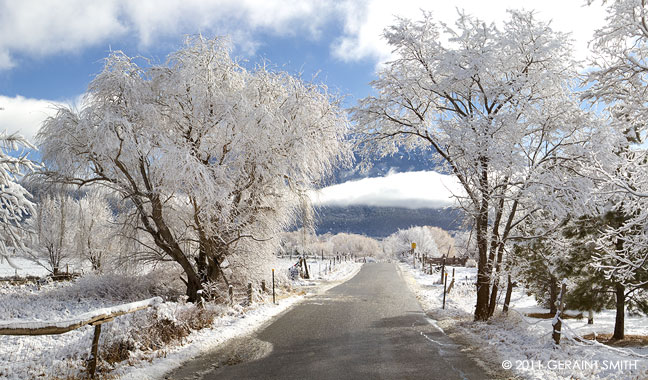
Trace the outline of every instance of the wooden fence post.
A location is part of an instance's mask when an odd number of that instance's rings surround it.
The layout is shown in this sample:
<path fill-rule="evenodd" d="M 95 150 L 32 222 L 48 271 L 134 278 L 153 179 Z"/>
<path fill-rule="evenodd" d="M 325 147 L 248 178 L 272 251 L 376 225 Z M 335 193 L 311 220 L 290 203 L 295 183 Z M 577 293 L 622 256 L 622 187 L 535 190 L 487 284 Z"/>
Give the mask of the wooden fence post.
<path fill-rule="evenodd" d="M 261 284 L 261 288 L 262 292 L 264 292 L 265 294 L 266 290 L 266 281 L 264 280 L 262 280 Z"/>
<path fill-rule="evenodd" d="M 309 269 L 308 266 L 307 261 L 303 256 L 302 259 L 302 263 L 304 268 L 305 274 L 304 278 L 306 279 L 310 279 Z"/>
<path fill-rule="evenodd" d="M 443 283 L 444 281 L 445 266 L 445 262 L 446 262 L 445 258 L 443 258 L 441 272 L 441 278 L 440 283 Z"/>
<path fill-rule="evenodd" d="M 447 293 L 449 294 L 451 291 L 454 285 L 455 281 L 455 268 L 453 268 L 453 273 L 451 282 L 449 286 L 448 287 Z M 447 283 L 447 279 L 446 277 L 446 281 Z M 446 275 L 447 277 L 447 274 Z"/>
<path fill-rule="evenodd" d="M 97 367 L 98 349 L 99 340 L 101 332 L 101 324 L 96 324 L 94 327 L 94 333 L 91 350 L 91 355 L 89 360 L 88 371 L 91 378 L 95 378 L 96 370 Z"/>
<path fill-rule="evenodd" d="M 204 307 L 204 296 L 203 291 L 202 289 L 197 291 L 197 298 L 196 302 L 197 306 L 202 307 L 200 308 Z"/>
<path fill-rule="evenodd" d="M 444 291 L 443 296 L 443 304 L 442 309 L 445 309 L 446 297 L 446 293 L 447 277 L 447 273 L 445 273 Z M 443 273 L 442 274 L 443 276 Z"/>
<path fill-rule="evenodd" d="M 233 300 L 233 285 L 229 285 L 228 287 L 228 291 L 229 297 L 230 305 L 232 305 L 234 301 Z"/>
<path fill-rule="evenodd" d="M 250 306 L 252 303 L 252 283 L 248 283 L 247 291 L 248 303 Z"/>

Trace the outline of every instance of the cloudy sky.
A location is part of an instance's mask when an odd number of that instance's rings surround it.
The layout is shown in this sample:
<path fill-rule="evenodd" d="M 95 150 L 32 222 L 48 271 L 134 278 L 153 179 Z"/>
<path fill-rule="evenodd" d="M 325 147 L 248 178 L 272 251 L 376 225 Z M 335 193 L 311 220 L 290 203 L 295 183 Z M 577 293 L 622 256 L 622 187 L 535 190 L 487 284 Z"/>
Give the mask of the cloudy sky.
<path fill-rule="evenodd" d="M 294 0 L 137 0 L 105 0 L 98 2 L 82 0 L 0 0 L 0 130 L 17 131 L 32 139 L 43 119 L 52 113 L 52 104 L 74 104 L 84 92 L 89 82 L 102 68 L 102 60 L 110 50 L 121 50 L 130 55 L 141 55 L 163 61 L 167 54 L 180 46 L 185 35 L 200 33 L 207 36 L 229 35 L 235 44 L 235 55 L 252 63 L 267 60 L 277 67 L 309 80 L 313 77 L 346 96 L 347 106 L 370 93 L 368 82 L 374 78 L 375 68 L 390 57 L 390 50 L 381 37 L 382 30 L 393 22 L 395 16 L 418 18 L 422 9 L 433 11 L 436 18 L 449 23 L 454 22 L 458 7 L 489 22 L 499 22 L 506 17 L 506 9 L 523 7 L 537 10 L 538 17 L 551 22 L 555 29 L 571 33 L 577 57 L 586 59 L 587 45 L 594 30 L 603 24 L 604 12 L 600 5 L 584 6 L 586 0 L 538 0 L 522 2 L 518 0 L 456 0 L 452 1 L 426 0 Z M 435 201 L 424 197 L 420 202 Z"/>

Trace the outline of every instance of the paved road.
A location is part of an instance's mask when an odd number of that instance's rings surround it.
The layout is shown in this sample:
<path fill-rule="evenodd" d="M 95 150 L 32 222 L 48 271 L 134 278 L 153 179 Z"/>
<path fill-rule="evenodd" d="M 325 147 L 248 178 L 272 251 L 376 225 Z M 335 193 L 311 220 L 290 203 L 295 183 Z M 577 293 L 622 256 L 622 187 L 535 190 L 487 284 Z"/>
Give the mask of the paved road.
<path fill-rule="evenodd" d="M 176 371 L 167 375 L 168 379 L 442 379 L 485 379 L 486 375 L 458 346 L 430 322 L 399 272 L 395 264 L 365 264 L 361 271 L 350 280 L 322 294 L 309 298 L 281 316 L 256 335 L 240 339 L 214 353 L 195 359 Z"/>

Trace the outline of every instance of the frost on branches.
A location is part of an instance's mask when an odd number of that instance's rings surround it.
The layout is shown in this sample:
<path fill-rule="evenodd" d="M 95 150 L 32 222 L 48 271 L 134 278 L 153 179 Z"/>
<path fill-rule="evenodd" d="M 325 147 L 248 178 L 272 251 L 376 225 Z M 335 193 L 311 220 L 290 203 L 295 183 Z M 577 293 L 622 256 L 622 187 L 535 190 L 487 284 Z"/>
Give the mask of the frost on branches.
<path fill-rule="evenodd" d="M 0 253 L 0 262 L 6 260 L 11 264 L 10 257 L 14 255 L 16 249 L 24 249 L 23 239 L 26 234 L 23 223 L 29 216 L 34 214 L 34 207 L 29 193 L 19 182 L 24 175 L 33 172 L 37 166 L 27 158 L 27 150 L 36 148 L 22 136 L 3 132 L 0 136 Z"/>
<path fill-rule="evenodd" d="M 323 86 L 308 84 L 283 72 L 273 72 L 262 66 L 247 71 L 230 57 L 228 43 L 222 39 L 189 38 L 183 48 L 171 55 L 166 63 L 138 65 L 134 59 L 117 51 L 106 59 L 105 69 L 91 82 L 81 111 L 64 108 L 45 122 L 39 134 L 44 159 L 52 169 L 47 175 L 51 180 L 80 185 L 98 183 L 119 193 L 124 201 L 130 204 L 137 218 L 136 225 L 162 257 L 176 261 L 184 272 L 188 295 L 192 301 L 207 282 L 241 281 L 259 271 L 277 247 L 279 233 L 291 222 L 306 192 L 349 155 L 345 140 L 347 121 L 337 102 Z M 224 262 L 233 270 L 230 278 L 222 271 Z"/>
<path fill-rule="evenodd" d="M 648 86 L 648 4 L 643 0 L 617 0 L 608 2 L 606 26 L 597 31 L 593 45 L 594 51 L 593 69 L 588 74 L 586 83 L 589 87 L 585 94 L 587 100 L 603 104 L 612 124 L 617 131 L 625 136 L 625 144 L 616 151 L 616 159 L 609 161 L 600 160 L 594 163 L 603 181 L 599 203 L 604 204 L 602 215 L 603 225 L 596 240 L 597 250 L 593 257 L 592 266 L 604 274 L 606 282 L 613 285 L 616 301 L 617 319 L 613 338 L 620 339 L 624 337 L 624 310 L 648 312 L 648 294 L 645 290 L 648 286 L 648 233 L 646 227 L 648 220 L 648 168 L 645 148 L 639 145 L 644 141 L 646 134 Z"/>
<path fill-rule="evenodd" d="M 467 195 L 458 200 L 469 216 L 474 229 L 479 260 L 475 320 L 486 320 L 493 314 L 496 304 L 501 266 L 510 232 L 516 225 L 538 209 L 537 205 L 541 200 L 545 208 L 559 207 L 552 200 L 566 196 L 580 186 L 581 177 L 562 175 L 568 171 L 548 169 L 573 165 L 574 160 L 587 156 L 591 122 L 570 89 L 577 75 L 569 43 L 564 35 L 551 30 L 548 25 L 537 21 L 531 13 L 512 12 L 501 29 L 461 13 L 454 28 L 435 22 L 429 13 L 424 13 L 421 21 L 402 19 L 384 32 L 397 57 L 382 69 L 373 83 L 377 95 L 363 99 L 351 115 L 357 123 L 359 137 L 367 153 L 392 154 L 400 148 L 430 150 L 449 172 L 456 175 Z"/>
<path fill-rule="evenodd" d="M 400 257 L 405 253 L 411 251 L 411 243 L 416 243 L 416 251 L 422 255 L 430 257 L 441 257 L 451 250 L 448 247 L 447 251 L 441 252 L 436 239 L 439 234 L 429 226 L 417 226 L 407 229 L 403 229 L 396 232 L 384 239 L 383 244 L 384 250 L 392 257 Z"/>

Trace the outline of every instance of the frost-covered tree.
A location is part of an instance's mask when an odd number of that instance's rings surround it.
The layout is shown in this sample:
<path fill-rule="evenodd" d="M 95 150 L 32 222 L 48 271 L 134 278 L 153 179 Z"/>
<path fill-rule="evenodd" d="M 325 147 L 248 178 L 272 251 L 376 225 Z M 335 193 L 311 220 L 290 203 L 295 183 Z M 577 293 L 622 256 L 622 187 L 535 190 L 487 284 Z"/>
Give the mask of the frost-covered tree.
<path fill-rule="evenodd" d="M 434 237 L 435 233 L 427 226 L 415 226 L 408 229 L 400 230 L 386 238 L 383 242 L 383 246 L 386 252 L 394 256 L 399 256 L 402 254 L 411 250 L 411 244 L 416 242 L 416 253 L 430 257 L 442 257 L 443 253 L 439 251 Z"/>
<path fill-rule="evenodd" d="M 36 204 L 36 212 L 29 221 L 35 233 L 35 238 L 31 243 L 29 249 L 25 251 L 25 256 L 45 268 L 53 275 L 59 275 L 64 266 L 73 259 L 75 250 L 74 243 L 74 236 L 77 229 L 78 201 L 62 190 L 56 190 L 42 196 Z"/>
<path fill-rule="evenodd" d="M 634 139 L 643 131 L 648 120 L 646 100 L 648 96 L 648 6 L 645 0 L 612 0 L 603 2 L 608 4 L 606 20 L 606 25 L 597 31 L 592 45 L 594 56 L 591 65 L 593 69 L 587 72 L 587 83 L 588 88 L 585 98 L 591 101 L 600 102 L 605 104 L 613 121 L 617 124 L 619 130 L 625 131 L 628 137 Z"/>
<path fill-rule="evenodd" d="M 315 236 L 311 236 L 304 242 L 302 229 L 294 231 L 287 232 L 282 235 L 282 242 L 283 254 L 301 254 L 305 253 L 317 256 L 322 255 L 326 257 L 336 256 L 340 255 L 344 256 L 369 257 L 383 258 L 383 252 L 382 248 L 377 240 L 363 235 L 348 233 L 339 233 L 335 235 L 327 234 Z"/>
<path fill-rule="evenodd" d="M 364 98 L 352 112 L 352 119 L 357 122 L 359 136 L 367 153 L 392 154 L 400 148 L 428 150 L 442 163 L 447 171 L 457 177 L 466 194 L 459 201 L 471 220 L 479 258 L 475 320 L 486 320 L 492 315 L 497 298 L 501 266 L 511 228 L 536 210 L 538 202 L 551 209 L 555 198 L 574 189 L 568 182 L 582 180 L 574 176 L 557 176 L 546 168 L 571 164 L 588 153 L 584 143 L 590 139 L 590 121 L 571 90 L 578 66 L 572 58 L 570 44 L 566 36 L 551 29 L 548 24 L 537 21 L 532 13 L 512 11 L 500 29 L 461 12 L 454 28 L 436 22 L 428 12 L 418 21 L 401 19 L 384 34 L 397 57 L 382 69 L 372 83 L 377 95 Z"/>
<path fill-rule="evenodd" d="M 623 338 L 624 308 L 648 311 L 648 302 L 644 290 L 648 284 L 648 252 L 645 248 L 648 243 L 648 234 L 646 228 L 648 224 L 648 163 L 646 150 L 639 145 L 646 136 L 648 86 L 648 4 L 643 0 L 616 0 L 606 2 L 608 6 L 605 26 L 597 31 L 592 45 L 594 53 L 593 68 L 587 76 L 585 99 L 602 105 L 615 129 L 625 136 L 625 143 L 616 150 L 616 160 L 594 160 L 594 165 L 605 180 L 601 193 L 602 203 L 600 215 L 594 220 L 598 220 L 597 251 L 592 256 L 592 266 L 605 275 L 604 283 L 612 284 L 616 300 L 617 315 L 614 338 Z"/>
<path fill-rule="evenodd" d="M 328 240 L 333 255 L 341 254 L 347 256 L 355 255 L 357 257 L 371 257 L 382 258 L 383 254 L 383 250 L 377 240 L 363 235 L 346 233 L 338 233 L 338 234 L 331 236 Z"/>
<path fill-rule="evenodd" d="M 565 277 L 564 268 L 565 262 L 569 260 L 566 254 L 569 243 L 563 238 L 561 221 L 555 220 L 547 213 L 540 212 L 521 223 L 516 227 L 510 246 L 511 253 L 507 258 L 506 266 L 513 281 L 518 282 L 525 287 L 528 293 L 533 294 L 540 305 L 549 308 L 551 314 L 555 314 L 557 310 L 557 304 L 561 283 Z"/>
<path fill-rule="evenodd" d="M 441 254 L 447 257 L 456 257 L 455 239 L 446 231 L 438 227 L 432 226 L 426 226 L 431 231 L 433 238 L 436 243 L 438 249 Z"/>
<path fill-rule="evenodd" d="M 99 191 L 94 190 L 89 192 L 82 198 L 78 200 L 76 210 L 76 222 L 77 226 L 74 241 L 76 248 L 77 255 L 83 260 L 89 261 L 94 271 L 101 271 L 109 255 L 114 254 L 115 251 L 119 249 L 118 242 L 118 232 L 116 228 L 115 216 L 109 205 L 105 194 Z"/>
<path fill-rule="evenodd" d="M 44 159 L 53 170 L 45 174 L 52 180 L 81 185 L 96 183 L 111 188 L 133 205 L 137 219 L 137 228 L 147 234 L 156 250 L 179 265 L 184 273 L 188 297 L 193 300 L 206 281 L 227 281 L 220 265 L 226 260 L 240 280 L 260 270 L 276 250 L 280 231 L 291 223 L 307 191 L 348 155 L 345 140 L 347 121 L 337 102 L 323 86 L 306 83 L 286 73 L 271 71 L 263 65 L 249 71 L 231 58 L 229 43 L 225 40 L 193 37 L 164 64 L 137 65 L 136 60 L 119 52 L 110 53 L 103 71 L 91 82 L 80 112 L 64 108 L 45 122 L 39 134 Z"/>
<path fill-rule="evenodd" d="M 23 137 L 17 134 L 8 134 L 4 131 L 0 136 L 0 261 L 9 260 L 15 253 L 16 249 L 21 250 L 25 248 L 24 243 L 26 232 L 25 220 L 35 212 L 34 206 L 29 193 L 20 183 L 22 178 L 36 169 L 36 165 L 27 157 L 27 150 L 36 148 Z"/>

